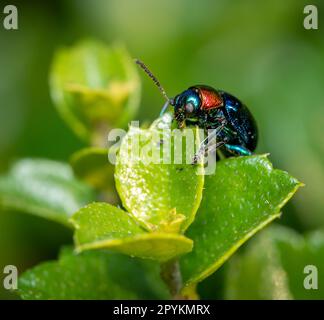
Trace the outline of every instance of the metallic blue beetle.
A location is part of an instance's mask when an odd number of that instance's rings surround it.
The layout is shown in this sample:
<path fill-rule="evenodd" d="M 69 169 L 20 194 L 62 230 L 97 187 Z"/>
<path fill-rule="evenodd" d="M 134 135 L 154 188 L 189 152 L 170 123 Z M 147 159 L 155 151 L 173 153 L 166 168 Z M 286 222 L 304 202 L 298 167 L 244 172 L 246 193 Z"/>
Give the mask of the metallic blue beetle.
<path fill-rule="evenodd" d="M 232 95 L 224 91 L 215 89 L 205 85 L 195 85 L 184 91 L 174 98 L 169 98 L 157 79 L 141 61 L 136 60 L 136 63 L 140 65 L 158 87 L 167 101 L 161 112 L 161 116 L 170 104 L 174 109 L 174 117 L 178 124 L 178 128 L 183 128 L 188 125 L 196 125 L 206 130 L 207 137 L 202 143 L 198 153 L 194 159 L 196 163 L 200 156 L 204 155 L 207 150 L 212 151 L 219 150 L 225 156 L 242 156 L 251 155 L 256 148 L 258 136 L 258 131 L 256 123 L 252 115 L 246 106 L 238 99 Z M 209 145 L 212 140 L 213 145 Z"/>

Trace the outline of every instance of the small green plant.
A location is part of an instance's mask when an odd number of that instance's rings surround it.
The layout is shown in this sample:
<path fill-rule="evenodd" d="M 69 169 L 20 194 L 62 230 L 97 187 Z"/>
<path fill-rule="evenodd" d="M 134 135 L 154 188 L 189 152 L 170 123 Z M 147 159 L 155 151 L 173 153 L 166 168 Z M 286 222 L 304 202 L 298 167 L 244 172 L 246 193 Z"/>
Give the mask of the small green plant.
<path fill-rule="evenodd" d="M 125 127 L 134 117 L 140 101 L 140 83 L 136 67 L 124 48 L 117 46 L 110 47 L 88 40 L 70 48 L 59 51 L 55 57 L 50 76 L 50 84 L 53 100 L 59 112 L 75 133 L 88 143 L 89 147 L 73 154 L 69 164 L 43 159 L 23 159 L 14 164 L 8 174 L 0 178 L 0 199 L 1 205 L 56 221 L 74 230 L 74 247 L 62 248 L 58 261 L 42 263 L 20 276 L 18 292 L 23 299 L 144 299 L 197 298 L 196 285 L 212 274 L 229 259 L 238 248 L 265 226 L 281 215 L 280 210 L 302 184 L 287 173 L 273 168 L 266 154 L 232 158 L 220 161 L 215 174 L 206 176 L 197 173 L 204 165 L 168 164 L 147 164 L 121 161 L 128 155 L 134 153 L 127 140 L 134 137 L 143 142 L 149 141 L 156 145 L 162 119 L 157 119 L 150 127 L 143 129 L 130 127 L 119 148 L 115 167 L 108 162 L 106 139 L 109 129 L 116 127 Z M 264 249 L 260 248 L 260 259 L 256 248 L 261 245 L 257 243 L 241 257 L 236 257 L 231 263 L 227 285 L 228 297 L 241 299 L 240 290 L 243 281 L 263 286 L 262 268 L 274 263 L 272 258 L 264 255 Z M 272 251 L 276 253 L 277 244 L 294 241 L 305 247 L 304 239 L 274 236 L 281 239 L 268 241 Z M 286 278 L 286 287 L 282 289 L 288 298 L 294 297 L 294 288 L 290 288 Z M 257 259 L 253 266 L 257 269 L 255 273 L 247 265 Z M 286 235 L 290 233 L 282 227 L 280 234 Z M 253 297 L 258 298 L 259 289 L 255 288 Z M 277 255 L 273 254 L 282 269 L 286 266 L 280 263 Z M 252 276 L 259 277 L 257 281 L 250 280 Z M 171 122 L 165 122 L 163 126 L 171 126 Z M 275 291 L 275 283 L 268 284 Z M 103 201 L 97 202 L 98 194 Z"/>

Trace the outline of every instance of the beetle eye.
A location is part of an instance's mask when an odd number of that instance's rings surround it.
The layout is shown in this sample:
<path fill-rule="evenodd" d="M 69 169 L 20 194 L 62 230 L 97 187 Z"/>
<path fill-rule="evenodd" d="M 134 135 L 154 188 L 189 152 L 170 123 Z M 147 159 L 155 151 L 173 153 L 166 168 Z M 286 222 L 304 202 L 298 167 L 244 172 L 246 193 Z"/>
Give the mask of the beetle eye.
<path fill-rule="evenodd" d="M 187 113 L 192 113 L 194 110 L 194 106 L 192 102 L 188 102 L 185 106 L 185 109 Z"/>

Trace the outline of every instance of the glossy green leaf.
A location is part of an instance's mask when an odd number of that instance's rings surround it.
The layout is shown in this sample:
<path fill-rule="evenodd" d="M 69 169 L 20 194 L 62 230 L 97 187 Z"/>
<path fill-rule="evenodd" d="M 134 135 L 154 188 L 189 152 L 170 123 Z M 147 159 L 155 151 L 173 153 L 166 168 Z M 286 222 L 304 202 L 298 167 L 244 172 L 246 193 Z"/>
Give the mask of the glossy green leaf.
<path fill-rule="evenodd" d="M 318 231 L 311 233 L 304 237 L 292 230 L 281 226 L 276 226 L 264 231 L 254 239 L 253 239 L 244 253 L 236 256 L 231 260 L 227 271 L 226 282 L 226 296 L 231 299 L 324 299 L 324 291 L 321 273 L 324 269 L 324 231 Z M 304 288 L 304 282 L 315 285 L 315 280 L 314 275 L 317 279 L 317 289 Z M 308 276 L 312 277 L 307 279 Z"/>
<path fill-rule="evenodd" d="M 202 165 L 191 165 L 194 150 L 188 149 L 187 154 L 185 142 L 177 148 L 182 147 L 182 150 L 175 150 L 174 132 L 170 130 L 172 118 L 169 113 L 155 123 L 148 129 L 142 129 L 132 126 L 123 140 L 117 158 L 115 176 L 116 186 L 124 207 L 148 230 L 157 230 L 169 232 L 175 232 L 184 231 L 192 222 L 201 201 L 204 177 L 201 173 Z M 183 160 L 181 164 L 175 164 L 174 154 L 180 154 Z M 188 129 L 191 133 L 194 140 L 196 131 Z M 138 140 L 139 148 L 134 147 Z M 190 164 L 184 163 L 187 158 Z M 161 158 L 170 163 L 162 162 Z"/>
<path fill-rule="evenodd" d="M 68 220 L 73 213 L 83 206 L 90 202 L 94 201 L 95 197 L 93 190 L 75 178 L 69 165 L 59 162 L 41 159 L 24 159 L 15 163 L 8 174 L 0 177 L 0 204 L 5 207 L 36 215 L 68 225 L 70 225 Z"/>
<path fill-rule="evenodd" d="M 149 233 L 141 228 L 128 213 L 123 210 L 105 203 L 93 203 L 81 209 L 74 214 L 71 220 L 76 230 L 74 238 L 77 250 L 80 251 L 92 249 L 107 249 L 138 257 L 162 261 L 168 260 L 185 253 L 189 252 L 192 248 L 192 241 L 184 236 L 170 233 L 153 232 Z"/>
<path fill-rule="evenodd" d="M 120 46 L 113 46 L 109 47 L 102 43 L 91 41 L 83 41 L 70 48 L 61 49 L 55 54 L 50 76 L 50 83 L 52 98 L 61 115 L 78 136 L 94 144 L 104 146 L 108 130 L 113 127 L 125 127 L 129 120 L 133 118 L 139 105 L 140 93 L 140 82 L 137 67 L 125 49 Z"/>
<path fill-rule="evenodd" d="M 194 247 L 193 251 L 181 259 L 181 267 L 185 284 L 189 290 L 198 282 L 210 275 L 217 269 L 246 241 L 254 234 L 280 215 L 280 209 L 292 196 L 301 184 L 285 172 L 273 169 L 271 164 L 265 155 L 256 155 L 254 156 L 232 158 L 218 162 L 215 175 L 206 176 L 203 199 L 195 220 L 189 229 L 186 235 L 194 241 Z"/>
<path fill-rule="evenodd" d="M 159 266 L 157 263 L 136 259 L 121 255 L 98 251 L 94 252 L 87 252 L 77 255 L 72 253 L 72 250 L 65 249 L 58 261 L 46 262 L 41 264 L 26 272 L 20 277 L 18 286 L 19 288 L 18 292 L 23 299 L 33 300 L 38 299 L 68 299 L 160 299 L 164 299 L 169 297 L 166 287 L 162 282 L 159 276 Z"/>

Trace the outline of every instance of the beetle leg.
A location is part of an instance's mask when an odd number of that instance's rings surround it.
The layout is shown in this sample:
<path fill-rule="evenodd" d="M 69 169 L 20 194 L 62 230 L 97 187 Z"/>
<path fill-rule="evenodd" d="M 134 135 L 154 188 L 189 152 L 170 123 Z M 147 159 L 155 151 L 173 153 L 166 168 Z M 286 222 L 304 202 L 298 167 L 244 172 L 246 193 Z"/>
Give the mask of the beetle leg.
<path fill-rule="evenodd" d="M 200 146 L 198 152 L 202 152 L 208 147 L 211 145 L 215 144 L 215 140 L 219 134 L 224 128 L 225 124 L 223 122 L 220 126 L 215 129 L 209 134 L 207 136 L 200 144 Z"/>
<path fill-rule="evenodd" d="M 216 139 L 219 134 L 224 128 L 225 124 L 223 122 L 220 126 L 215 129 L 210 133 L 208 135 L 200 144 L 198 151 L 193 158 L 193 162 L 194 164 L 198 162 L 198 160 L 208 152 L 210 147 L 213 148 L 213 146 L 216 146 L 216 149 L 225 143 L 226 142 L 222 141 L 216 143 Z"/>
<path fill-rule="evenodd" d="M 211 145 L 207 145 L 202 151 L 198 153 L 193 157 L 192 164 L 196 164 L 199 160 L 200 162 L 201 157 L 210 152 L 214 152 L 215 151 L 220 147 L 226 143 L 224 141 L 220 141 L 215 144 Z"/>
<path fill-rule="evenodd" d="M 216 138 L 219 133 L 223 130 L 224 126 L 223 124 L 221 125 L 215 129 L 208 135 L 207 136 L 201 143 L 200 145 L 200 149 L 207 145 L 211 142 L 212 142 L 212 139 Z"/>
<path fill-rule="evenodd" d="M 223 141 L 221 141 L 213 145 L 206 149 L 207 150 L 205 151 L 210 153 L 215 151 L 220 147 L 224 145 L 226 143 Z"/>
<path fill-rule="evenodd" d="M 252 155 L 252 152 L 246 148 L 242 146 L 238 145 L 233 145 L 225 143 L 224 147 L 229 153 L 238 156 L 245 156 Z"/>

